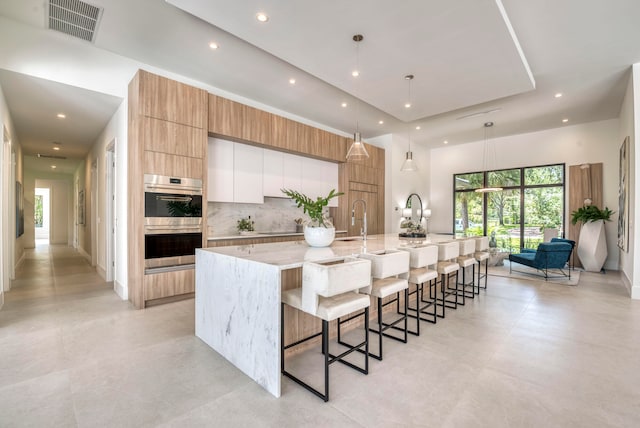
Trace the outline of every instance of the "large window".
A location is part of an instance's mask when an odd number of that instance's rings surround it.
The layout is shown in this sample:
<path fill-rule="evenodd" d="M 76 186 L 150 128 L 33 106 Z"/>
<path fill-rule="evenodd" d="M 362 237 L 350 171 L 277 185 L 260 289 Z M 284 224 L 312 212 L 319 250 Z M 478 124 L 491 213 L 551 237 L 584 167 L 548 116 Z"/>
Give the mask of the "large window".
<path fill-rule="evenodd" d="M 563 236 L 564 226 L 564 210 L 565 168 L 564 164 L 551 165 L 459 174 L 454 174 L 454 233 L 460 236 L 471 236 L 486 235 L 490 237 L 491 245 L 501 250 L 517 253 L 523 248 L 535 248 L 542 241 L 545 229 L 556 229 L 559 236 Z M 475 191 L 483 187 L 501 187 L 503 191 L 482 193 Z"/>

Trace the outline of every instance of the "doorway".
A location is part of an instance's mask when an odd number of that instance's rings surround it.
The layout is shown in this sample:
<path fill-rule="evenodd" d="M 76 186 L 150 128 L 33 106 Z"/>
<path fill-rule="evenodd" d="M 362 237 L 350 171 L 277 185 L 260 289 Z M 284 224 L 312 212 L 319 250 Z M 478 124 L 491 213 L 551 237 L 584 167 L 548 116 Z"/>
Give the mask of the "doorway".
<path fill-rule="evenodd" d="M 41 245 L 49 245 L 50 241 L 50 188 L 35 187 L 34 212 L 35 240 L 36 246 Z"/>

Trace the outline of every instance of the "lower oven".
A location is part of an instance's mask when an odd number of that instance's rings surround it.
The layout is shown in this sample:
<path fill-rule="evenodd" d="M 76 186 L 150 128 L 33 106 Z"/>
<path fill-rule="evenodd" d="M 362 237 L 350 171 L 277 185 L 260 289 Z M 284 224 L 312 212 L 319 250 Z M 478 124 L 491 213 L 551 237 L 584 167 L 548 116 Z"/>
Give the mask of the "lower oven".
<path fill-rule="evenodd" d="M 178 229 L 171 229 L 171 232 L 157 230 L 145 232 L 145 273 L 156 273 L 193 268 L 195 265 L 195 250 L 202 247 L 202 232 L 197 232 L 192 229 Z"/>

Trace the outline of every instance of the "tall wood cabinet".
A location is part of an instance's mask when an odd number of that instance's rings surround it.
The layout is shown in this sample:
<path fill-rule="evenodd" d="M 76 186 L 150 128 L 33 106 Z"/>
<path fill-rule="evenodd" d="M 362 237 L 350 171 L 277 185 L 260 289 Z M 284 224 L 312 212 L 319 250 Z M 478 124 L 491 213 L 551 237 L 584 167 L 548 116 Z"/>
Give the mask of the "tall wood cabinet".
<path fill-rule="evenodd" d="M 129 86 L 128 101 L 128 195 L 129 215 L 127 220 L 129 237 L 128 254 L 128 280 L 129 298 L 137 309 L 159 300 L 189 295 L 195 291 L 194 269 L 145 275 L 144 260 L 144 174 L 150 174 L 201 179 L 204 187 L 203 191 L 206 196 L 207 152 L 207 92 L 139 69 Z M 205 220 L 203 224 L 203 246 L 206 246 Z M 206 204 L 203 204 L 203 219 L 206 219 Z"/>

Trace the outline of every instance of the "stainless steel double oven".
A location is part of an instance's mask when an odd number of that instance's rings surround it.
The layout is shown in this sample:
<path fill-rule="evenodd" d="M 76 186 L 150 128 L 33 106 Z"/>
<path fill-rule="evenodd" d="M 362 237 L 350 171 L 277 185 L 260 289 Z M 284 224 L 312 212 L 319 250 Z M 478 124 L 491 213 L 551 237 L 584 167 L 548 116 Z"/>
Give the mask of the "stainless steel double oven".
<path fill-rule="evenodd" d="M 202 248 L 202 180 L 145 174 L 144 178 L 145 218 L 144 228 L 145 238 L 145 273 L 157 273 L 166 271 L 179 270 L 192 267 L 195 262 L 195 248 Z"/>

